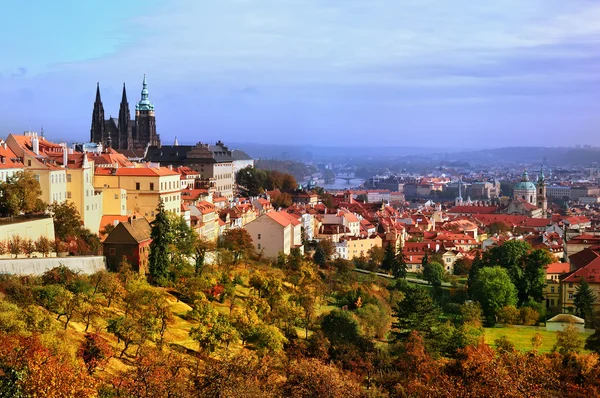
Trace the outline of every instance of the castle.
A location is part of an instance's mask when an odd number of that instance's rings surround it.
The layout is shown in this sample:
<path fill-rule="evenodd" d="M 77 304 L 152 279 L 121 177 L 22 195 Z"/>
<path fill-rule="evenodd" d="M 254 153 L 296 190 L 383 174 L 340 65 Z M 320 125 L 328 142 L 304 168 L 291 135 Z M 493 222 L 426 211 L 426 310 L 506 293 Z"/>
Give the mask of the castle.
<path fill-rule="evenodd" d="M 92 117 L 90 137 L 90 142 L 99 143 L 106 147 L 122 150 L 144 151 L 148 146 L 161 146 L 160 137 L 156 132 L 155 110 L 154 106 L 150 100 L 147 87 L 146 77 L 144 74 L 143 87 L 141 93 L 141 100 L 136 104 L 135 113 L 135 119 L 131 120 L 129 105 L 127 98 L 126 89 L 124 84 L 118 118 L 111 118 L 105 119 L 103 106 L 100 94 L 99 82 L 97 88 Z"/>

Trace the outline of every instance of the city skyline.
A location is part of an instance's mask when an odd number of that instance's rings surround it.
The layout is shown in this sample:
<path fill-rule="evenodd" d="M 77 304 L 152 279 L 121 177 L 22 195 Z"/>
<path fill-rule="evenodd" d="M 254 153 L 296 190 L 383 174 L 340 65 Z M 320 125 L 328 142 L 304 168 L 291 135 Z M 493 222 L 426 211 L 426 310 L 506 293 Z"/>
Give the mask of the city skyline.
<path fill-rule="evenodd" d="M 36 5 L 36 12 L 30 12 L 31 5 L 9 4 L 9 12 L 15 16 L 0 28 L 5 59 L 0 70 L 0 129 L 4 133 L 43 128 L 55 139 L 88 140 L 96 83 L 100 83 L 107 116 L 117 117 L 123 81 L 127 83 L 130 104 L 138 100 L 143 74 L 147 73 L 150 96 L 156 107 L 157 131 L 168 145 L 176 135 L 180 143 L 217 141 L 325 145 L 397 145 L 402 146 L 493 147 L 514 145 L 565 146 L 580 144 L 600 145 L 596 138 L 600 125 L 598 113 L 600 79 L 598 75 L 600 38 L 600 4 L 587 0 L 568 2 L 534 0 L 524 4 L 515 0 L 473 5 L 465 0 L 452 2 L 432 1 L 349 1 L 342 4 L 312 0 L 258 1 L 240 0 L 194 2 L 185 0 L 126 3 L 109 0 L 100 8 L 75 2 Z"/>

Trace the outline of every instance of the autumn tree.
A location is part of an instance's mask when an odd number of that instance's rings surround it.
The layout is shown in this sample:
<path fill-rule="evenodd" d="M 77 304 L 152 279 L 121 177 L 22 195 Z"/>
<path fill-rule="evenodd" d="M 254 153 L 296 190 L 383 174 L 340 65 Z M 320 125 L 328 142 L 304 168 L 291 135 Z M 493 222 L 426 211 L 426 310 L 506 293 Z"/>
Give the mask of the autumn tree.
<path fill-rule="evenodd" d="M 35 243 L 35 250 L 39 253 L 43 254 L 44 257 L 48 257 L 49 253 L 52 252 L 53 248 L 53 242 L 45 236 L 41 236 Z"/>
<path fill-rule="evenodd" d="M 359 384 L 338 368 L 323 363 L 316 359 L 305 359 L 292 364 L 287 371 L 287 378 L 282 388 L 283 396 L 294 398 L 310 398 L 314 397 L 327 398 L 357 398 L 362 396 L 362 392 Z"/>
<path fill-rule="evenodd" d="M 161 199 L 159 203 L 155 220 L 151 222 L 152 227 L 151 234 L 152 241 L 150 245 L 149 266 L 149 271 L 154 283 L 163 284 L 169 279 L 169 267 L 170 263 L 169 256 L 169 246 L 171 242 L 171 228 L 168 216 L 164 208 L 164 204 Z"/>
<path fill-rule="evenodd" d="M 120 353 L 119 357 L 123 356 L 131 345 L 138 341 L 138 332 L 136 326 L 137 326 L 134 320 L 128 317 L 123 316 L 119 316 L 107 320 L 107 332 L 114 334 L 117 338 L 119 343 L 123 341 L 124 346 Z"/>
<path fill-rule="evenodd" d="M 244 228 L 233 228 L 235 229 L 230 229 L 224 232 L 219 241 L 220 247 L 229 250 L 234 255 L 234 263 L 236 264 L 245 258 L 253 252 L 254 248 L 250 234 Z"/>
<path fill-rule="evenodd" d="M 86 365 L 88 374 L 92 375 L 98 367 L 105 366 L 113 355 L 113 351 L 110 343 L 99 334 L 97 333 L 86 333 L 84 336 L 84 340 L 81 344 L 78 352 Z"/>
<path fill-rule="evenodd" d="M 553 348 L 553 351 L 558 351 L 561 355 L 565 355 L 575 353 L 579 353 L 584 346 L 585 342 L 580 333 L 578 329 L 573 325 L 569 324 L 562 330 L 556 331 L 556 342 Z"/>
<path fill-rule="evenodd" d="M 13 235 L 9 240 L 7 244 L 8 250 L 9 253 L 13 255 L 14 255 L 16 259 L 20 253 L 21 255 L 22 251 L 22 245 L 23 239 L 18 235 Z"/>
<path fill-rule="evenodd" d="M 238 339 L 238 335 L 236 331 L 233 327 L 228 317 L 219 313 L 208 301 L 196 303 L 193 310 L 194 314 L 193 316 L 199 323 L 196 327 L 192 327 L 189 334 L 192 339 L 198 342 L 201 349 L 209 353 L 213 352 L 218 348 L 223 345 L 227 346 Z"/>
<path fill-rule="evenodd" d="M 23 213 L 39 212 L 44 210 L 45 205 L 39 198 L 42 194 L 40 183 L 36 180 L 34 174 L 28 171 L 15 173 L 6 180 L 0 183 L 0 214 L 7 216 L 14 216 Z"/>

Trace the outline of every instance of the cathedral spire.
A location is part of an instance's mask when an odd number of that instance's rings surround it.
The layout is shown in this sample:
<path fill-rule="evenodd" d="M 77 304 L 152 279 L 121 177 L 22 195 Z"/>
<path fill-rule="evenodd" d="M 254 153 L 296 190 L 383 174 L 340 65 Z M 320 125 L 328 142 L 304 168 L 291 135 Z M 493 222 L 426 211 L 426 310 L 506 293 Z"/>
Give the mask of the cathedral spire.
<path fill-rule="evenodd" d="M 141 111 L 154 111 L 154 106 L 150 100 L 149 99 L 149 94 L 148 90 L 147 85 L 146 75 L 144 73 L 143 85 L 142 83 L 141 99 L 136 106 L 136 110 Z"/>
<path fill-rule="evenodd" d="M 101 99 L 99 84 L 99 82 L 97 82 L 96 98 L 95 101 L 96 103 L 100 103 L 102 102 Z"/>
<path fill-rule="evenodd" d="M 121 103 L 125 103 L 129 102 L 127 100 L 126 88 L 125 83 L 123 83 L 123 87 L 122 98 Z"/>

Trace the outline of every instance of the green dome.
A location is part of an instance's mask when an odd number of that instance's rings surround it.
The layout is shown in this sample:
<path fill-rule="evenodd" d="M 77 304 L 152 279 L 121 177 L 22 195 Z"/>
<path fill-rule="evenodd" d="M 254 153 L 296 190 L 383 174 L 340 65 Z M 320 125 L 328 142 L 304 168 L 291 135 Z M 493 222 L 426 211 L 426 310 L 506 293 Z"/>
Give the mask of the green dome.
<path fill-rule="evenodd" d="M 522 181 L 518 183 L 517 183 L 514 188 L 516 190 L 527 190 L 536 191 L 536 187 L 535 184 L 529 181 Z"/>

